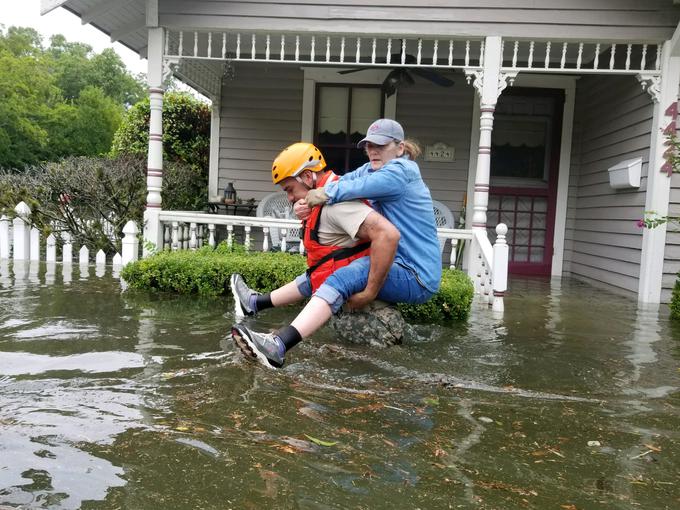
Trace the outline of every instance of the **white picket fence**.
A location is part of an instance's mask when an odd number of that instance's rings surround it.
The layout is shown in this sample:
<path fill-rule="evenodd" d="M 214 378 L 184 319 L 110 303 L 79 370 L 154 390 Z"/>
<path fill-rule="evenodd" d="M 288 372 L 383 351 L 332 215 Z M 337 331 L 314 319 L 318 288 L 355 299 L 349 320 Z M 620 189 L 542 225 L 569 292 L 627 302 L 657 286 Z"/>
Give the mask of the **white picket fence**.
<path fill-rule="evenodd" d="M 12 259 L 16 261 L 37 261 L 41 260 L 43 240 L 38 229 L 30 226 L 30 218 L 32 211 L 26 203 L 20 202 L 14 209 L 16 215 L 12 221 L 4 214 L 0 219 L 0 259 Z M 135 221 L 128 221 L 123 230 L 122 253 L 116 253 L 111 260 L 112 266 L 120 267 L 139 258 L 139 229 Z M 45 240 L 45 262 L 60 262 L 67 264 L 73 264 L 73 244 L 70 234 L 62 232 L 61 258 L 57 261 L 57 237 L 51 233 Z M 78 251 L 78 263 L 87 265 L 90 261 L 90 249 L 83 245 Z M 99 265 L 107 263 L 106 256 L 102 249 L 95 254 L 95 263 Z"/>

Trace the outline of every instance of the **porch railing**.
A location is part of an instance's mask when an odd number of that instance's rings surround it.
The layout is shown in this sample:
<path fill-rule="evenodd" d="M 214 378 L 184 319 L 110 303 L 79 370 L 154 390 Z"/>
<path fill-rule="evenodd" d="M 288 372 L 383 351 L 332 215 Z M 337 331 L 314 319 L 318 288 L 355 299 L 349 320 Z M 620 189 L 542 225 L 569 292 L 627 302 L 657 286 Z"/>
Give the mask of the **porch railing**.
<path fill-rule="evenodd" d="M 301 221 L 294 219 L 288 219 L 219 215 L 186 211 L 160 211 L 159 218 L 163 235 L 163 246 L 153 247 L 157 250 L 198 249 L 204 245 L 215 246 L 221 236 L 229 245 L 240 240 L 248 250 L 270 251 L 271 246 L 271 229 L 280 229 L 281 244 L 277 249 L 287 252 L 286 230 L 301 227 Z M 497 239 L 495 245 L 491 245 L 484 230 L 474 230 L 438 228 L 438 236 L 443 245 L 443 253 L 449 248 L 448 265 L 452 269 L 461 263 L 457 258 L 463 248 L 473 255 L 468 258 L 468 273 L 474 282 L 476 293 L 495 310 L 502 311 L 504 294 L 507 284 L 508 249 L 505 240 L 506 226 L 502 223 L 496 227 Z M 6 216 L 0 217 L 0 259 L 27 260 L 72 264 L 74 245 L 68 233 L 62 233 L 59 244 L 53 233 L 43 240 L 39 231 L 31 226 L 31 209 L 22 202 L 15 209 L 15 217 L 11 220 Z M 110 261 L 116 268 L 138 259 L 140 255 L 140 230 L 135 222 L 130 221 L 124 226 L 121 254 L 115 254 Z M 79 246 L 77 259 L 82 266 L 93 262 L 99 265 L 107 264 L 106 254 L 101 250 L 93 256 L 88 246 Z M 301 243 L 293 249 L 302 253 L 305 246 Z M 58 259 L 58 247 L 61 253 Z"/>

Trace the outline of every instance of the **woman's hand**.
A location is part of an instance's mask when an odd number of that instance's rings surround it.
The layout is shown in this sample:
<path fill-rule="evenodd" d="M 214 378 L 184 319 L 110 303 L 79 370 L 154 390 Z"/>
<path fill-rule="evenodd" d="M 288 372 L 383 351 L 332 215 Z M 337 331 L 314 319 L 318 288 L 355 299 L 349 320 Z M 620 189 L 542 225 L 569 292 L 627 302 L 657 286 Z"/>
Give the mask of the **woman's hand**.
<path fill-rule="evenodd" d="M 293 209 L 294 213 L 299 220 L 303 221 L 307 220 L 311 213 L 311 208 L 307 204 L 306 199 L 300 199 L 294 204 Z"/>
<path fill-rule="evenodd" d="M 328 196 L 327 196 L 323 187 L 319 188 L 308 190 L 306 197 L 306 201 L 309 207 L 313 207 L 325 204 L 328 200 Z"/>

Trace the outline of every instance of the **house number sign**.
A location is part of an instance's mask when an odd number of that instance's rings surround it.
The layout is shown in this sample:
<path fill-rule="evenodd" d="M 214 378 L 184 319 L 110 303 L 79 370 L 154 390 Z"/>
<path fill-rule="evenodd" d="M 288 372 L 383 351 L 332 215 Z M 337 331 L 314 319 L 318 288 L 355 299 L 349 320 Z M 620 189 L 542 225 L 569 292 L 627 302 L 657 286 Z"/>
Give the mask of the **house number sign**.
<path fill-rule="evenodd" d="M 431 145 L 427 145 L 425 151 L 424 159 L 427 161 L 440 162 L 449 162 L 454 160 L 454 147 L 452 147 L 440 142 Z"/>

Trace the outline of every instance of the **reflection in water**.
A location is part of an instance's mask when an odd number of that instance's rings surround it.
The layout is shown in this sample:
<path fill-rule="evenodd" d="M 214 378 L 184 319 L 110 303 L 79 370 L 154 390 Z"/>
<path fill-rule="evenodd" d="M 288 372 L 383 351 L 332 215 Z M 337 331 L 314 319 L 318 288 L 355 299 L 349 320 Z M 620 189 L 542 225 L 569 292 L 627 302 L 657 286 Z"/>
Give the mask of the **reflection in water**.
<path fill-rule="evenodd" d="M 475 307 L 469 322 L 442 327 L 416 326 L 404 346 L 380 350 L 337 342 L 325 329 L 291 352 L 285 370 L 274 372 L 246 363 L 225 334 L 233 319 L 229 300 L 124 292 L 113 271 L 58 264 L 16 266 L 0 260 L 0 505 L 59 508 L 610 508 L 671 508 L 680 497 L 676 483 L 680 464 L 677 378 L 679 330 L 670 328 L 663 310 L 637 310 L 635 302 L 571 281 L 513 280 L 502 318 Z M 296 313 L 292 308 L 269 311 L 248 321 L 257 329 L 274 329 Z"/>

